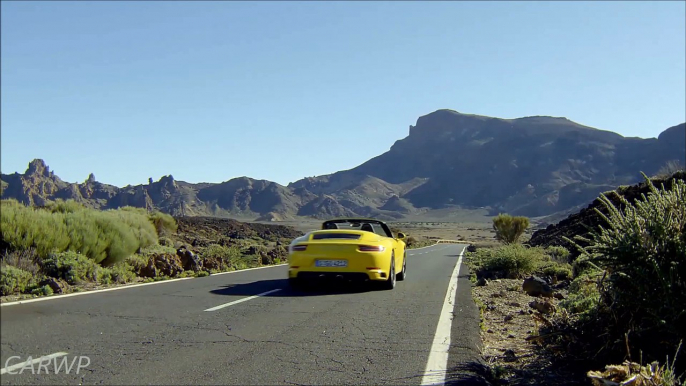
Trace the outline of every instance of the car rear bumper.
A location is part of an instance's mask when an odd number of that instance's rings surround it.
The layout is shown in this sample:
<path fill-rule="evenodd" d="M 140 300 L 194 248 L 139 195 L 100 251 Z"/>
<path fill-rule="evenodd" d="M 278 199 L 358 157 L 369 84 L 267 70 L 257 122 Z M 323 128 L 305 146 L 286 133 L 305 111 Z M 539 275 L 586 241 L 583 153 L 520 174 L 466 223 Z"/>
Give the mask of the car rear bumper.
<path fill-rule="evenodd" d="M 384 281 L 388 279 L 388 275 L 380 270 L 376 270 L 367 272 L 346 272 L 324 271 L 301 271 L 290 269 L 289 272 L 289 278 L 295 278 L 310 281 L 327 281 L 331 282 L 340 281 L 351 281 L 355 282 L 372 281 Z"/>

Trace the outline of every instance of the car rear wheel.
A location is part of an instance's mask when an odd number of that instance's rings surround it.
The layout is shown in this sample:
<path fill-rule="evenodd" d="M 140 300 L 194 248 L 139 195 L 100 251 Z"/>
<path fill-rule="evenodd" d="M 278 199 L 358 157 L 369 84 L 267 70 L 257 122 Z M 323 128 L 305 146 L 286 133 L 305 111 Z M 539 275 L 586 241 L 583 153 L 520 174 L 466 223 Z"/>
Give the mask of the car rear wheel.
<path fill-rule="evenodd" d="M 394 258 L 392 258 L 391 263 L 391 265 L 389 273 L 389 279 L 384 282 L 383 283 L 383 288 L 387 290 L 391 290 L 395 288 L 396 282 L 396 278 L 395 263 Z"/>
<path fill-rule="evenodd" d="M 407 255 L 405 254 L 403 261 L 403 266 L 402 271 L 398 274 L 397 279 L 398 281 L 402 281 L 406 279 L 407 275 L 407 270 L 406 265 Z"/>

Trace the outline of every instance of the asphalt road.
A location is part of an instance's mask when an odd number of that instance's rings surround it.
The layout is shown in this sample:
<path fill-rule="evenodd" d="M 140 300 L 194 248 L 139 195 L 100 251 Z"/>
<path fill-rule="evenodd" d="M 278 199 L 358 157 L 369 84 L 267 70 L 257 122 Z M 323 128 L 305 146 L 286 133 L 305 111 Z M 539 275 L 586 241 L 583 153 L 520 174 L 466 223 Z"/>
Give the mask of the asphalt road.
<path fill-rule="evenodd" d="M 478 310 L 471 299 L 468 272 L 464 263 L 455 270 L 465 245 L 441 244 L 408 252 L 408 278 L 389 291 L 360 286 L 325 288 L 297 291 L 287 288 L 286 265 L 81 295 L 0 307 L 0 365 L 5 373 L 0 376 L 1 384 L 182 384 L 186 385 L 227 384 L 247 385 L 300 384 L 368 384 L 417 385 L 428 382 L 463 384 L 482 384 L 474 374 L 478 367 Z M 62 355 L 55 358 L 17 368 L 23 362 L 51 354 Z M 55 363 L 63 367 L 56 372 Z"/>

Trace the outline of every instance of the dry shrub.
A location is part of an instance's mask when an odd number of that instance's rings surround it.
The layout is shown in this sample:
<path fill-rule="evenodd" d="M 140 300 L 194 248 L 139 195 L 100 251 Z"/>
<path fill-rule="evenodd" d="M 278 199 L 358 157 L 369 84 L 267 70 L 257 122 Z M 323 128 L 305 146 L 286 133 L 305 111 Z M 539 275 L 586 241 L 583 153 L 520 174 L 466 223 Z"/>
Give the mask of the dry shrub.
<path fill-rule="evenodd" d="M 496 239 L 506 244 L 510 244 L 517 243 L 528 227 L 529 225 L 529 218 L 518 216 L 513 216 L 506 214 L 500 214 L 493 219 L 493 227 L 496 233 Z"/>

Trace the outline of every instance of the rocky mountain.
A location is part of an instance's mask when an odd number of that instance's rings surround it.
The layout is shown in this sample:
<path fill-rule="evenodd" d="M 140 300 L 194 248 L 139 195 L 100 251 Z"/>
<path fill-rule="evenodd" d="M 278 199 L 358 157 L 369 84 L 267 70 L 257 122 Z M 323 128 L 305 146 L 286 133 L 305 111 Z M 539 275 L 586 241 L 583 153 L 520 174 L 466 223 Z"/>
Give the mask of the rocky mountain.
<path fill-rule="evenodd" d="M 505 212 L 530 216 L 542 216 L 592 201 L 599 193 L 621 185 L 639 182 L 641 170 L 648 174 L 654 173 L 669 160 L 680 160 L 683 164 L 686 157 L 686 126 L 682 124 L 665 130 L 658 138 L 645 139 L 624 137 L 618 134 L 581 125 L 565 118 L 543 117 L 531 117 L 516 119 L 503 119 L 463 114 L 449 110 L 441 110 L 419 118 L 416 126 L 410 126 L 409 136 L 396 142 L 389 151 L 353 169 L 318 178 L 299 181 L 290 186 L 303 186 L 316 193 L 335 194 L 345 185 L 346 189 L 361 189 L 370 176 L 394 186 L 406 185 L 406 190 L 397 189 L 396 194 L 411 203 L 413 207 L 437 209 L 449 205 L 468 207 L 491 207 L 493 212 Z M 350 181 L 360 181 L 356 185 Z"/>
<path fill-rule="evenodd" d="M 48 199 L 73 199 L 95 208 L 114 208 L 127 205 L 158 209 L 174 215 L 231 217 L 278 221 L 300 216 L 323 218 L 337 216 L 369 216 L 389 220 L 437 209 L 487 207 L 494 213 L 503 212 L 534 217 L 548 215 L 588 204 L 601 192 L 639 182 L 641 171 L 651 176 L 668 162 L 675 160 L 686 164 L 686 123 L 666 129 L 656 138 L 631 138 L 579 124 L 564 118 L 538 116 L 513 119 L 504 119 L 459 113 L 451 110 L 439 110 L 418 119 L 406 138 L 396 141 L 390 150 L 354 168 L 329 175 L 303 179 L 284 186 L 273 182 L 242 177 L 219 183 L 194 184 L 176 180 L 170 175 L 144 185 L 117 187 L 97 182 L 92 174 L 82 183 L 67 183 L 56 176 L 41 159 L 32 161 L 24 174 L 1 175 L 2 198 L 13 198 L 30 205 L 43 205 Z"/>

